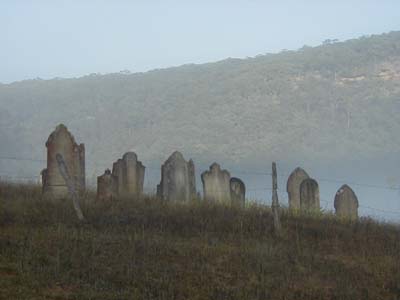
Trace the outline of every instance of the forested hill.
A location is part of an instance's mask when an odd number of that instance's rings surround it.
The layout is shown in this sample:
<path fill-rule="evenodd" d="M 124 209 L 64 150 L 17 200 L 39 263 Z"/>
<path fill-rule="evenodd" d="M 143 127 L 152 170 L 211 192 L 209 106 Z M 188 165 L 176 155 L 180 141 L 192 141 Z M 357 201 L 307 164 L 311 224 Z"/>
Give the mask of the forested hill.
<path fill-rule="evenodd" d="M 246 59 L 228 59 L 214 63 L 192 65 L 132 74 L 126 72 L 104 75 L 91 75 L 74 79 L 30 80 L 8 84 L 0 84 L 0 157 L 9 155 L 45 159 L 44 144 L 49 134 L 59 122 L 66 124 L 78 141 L 86 144 L 89 172 L 98 173 L 128 150 L 135 150 L 146 166 L 164 160 L 175 150 L 181 150 L 185 156 L 203 162 L 218 160 L 239 164 L 252 164 L 262 159 L 334 161 L 355 157 L 369 159 L 398 153 L 400 148 L 400 31 L 386 34 L 370 36 L 343 42 L 326 42 L 318 47 L 304 47 L 296 51 L 286 51 L 276 54 L 268 54 Z M 1 160 L 0 166 L 4 170 L 11 167 Z"/>

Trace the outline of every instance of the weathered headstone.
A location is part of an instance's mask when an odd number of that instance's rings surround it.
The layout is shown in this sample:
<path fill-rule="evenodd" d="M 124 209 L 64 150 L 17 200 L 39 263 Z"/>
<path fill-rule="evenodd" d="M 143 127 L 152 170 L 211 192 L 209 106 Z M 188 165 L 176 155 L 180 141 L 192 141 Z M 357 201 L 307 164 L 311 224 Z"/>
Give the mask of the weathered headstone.
<path fill-rule="evenodd" d="M 123 170 L 123 163 L 122 159 L 118 159 L 117 161 L 113 163 L 112 172 L 112 174 L 116 180 L 115 184 L 116 186 L 116 194 L 119 195 L 123 195 L 124 193 L 124 186 L 123 181 L 124 183 L 123 177 L 124 179 Z"/>
<path fill-rule="evenodd" d="M 300 185 L 302 181 L 308 178 L 309 178 L 308 174 L 301 168 L 298 167 L 291 173 L 287 181 L 287 191 L 288 195 L 289 207 L 291 209 L 296 210 L 300 209 Z"/>
<path fill-rule="evenodd" d="M 139 160 L 138 162 L 137 155 L 133 152 L 128 152 L 123 155 L 122 159 L 118 159 L 113 165 L 112 175 L 116 178 L 116 193 L 120 196 L 129 197 L 131 196 L 136 197 L 140 197 L 143 192 L 144 177 L 145 173 L 145 168 Z"/>
<path fill-rule="evenodd" d="M 301 210 L 308 211 L 318 211 L 320 208 L 320 201 L 319 188 L 318 184 L 315 179 L 308 178 L 304 180 L 303 180 L 301 184 L 300 185 L 300 206 Z"/>
<path fill-rule="evenodd" d="M 230 173 L 226 170 L 221 170 L 220 164 L 214 163 L 210 166 L 209 171 L 202 172 L 201 176 L 203 187 L 203 193 L 205 201 L 210 201 L 222 203 L 230 203 L 231 201 L 230 177 Z"/>
<path fill-rule="evenodd" d="M 57 163 L 56 155 L 59 154 L 63 157 L 64 162 L 68 169 L 71 181 L 78 194 L 82 194 L 85 190 L 85 149 L 84 144 L 78 145 L 73 137 L 65 125 L 61 124 L 56 127 L 56 129 L 50 135 L 46 143 L 47 151 L 47 168 L 42 171 L 42 177 L 43 193 L 45 197 L 56 199 L 68 196 L 68 187 L 66 182 L 61 173 Z"/>
<path fill-rule="evenodd" d="M 104 174 L 98 177 L 97 178 L 97 200 L 103 201 L 107 201 L 111 200 L 116 197 L 117 193 L 117 178 L 113 175 L 112 175 L 110 169 L 106 169 Z"/>
<path fill-rule="evenodd" d="M 358 211 L 359 203 L 356 195 L 352 189 L 347 185 L 343 185 L 337 192 L 335 196 L 334 203 L 335 211 L 337 216 L 343 217 L 351 219 L 358 219 Z"/>
<path fill-rule="evenodd" d="M 245 193 L 246 191 L 244 182 L 241 179 L 233 177 L 230 180 L 231 200 L 233 205 L 243 207 L 245 206 Z"/>
<path fill-rule="evenodd" d="M 162 199 L 168 201 L 174 201 L 187 202 L 196 198 L 195 171 L 193 160 L 186 161 L 181 153 L 176 150 L 164 163 L 161 168 L 161 181 L 157 188 L 157 195 Z"/>

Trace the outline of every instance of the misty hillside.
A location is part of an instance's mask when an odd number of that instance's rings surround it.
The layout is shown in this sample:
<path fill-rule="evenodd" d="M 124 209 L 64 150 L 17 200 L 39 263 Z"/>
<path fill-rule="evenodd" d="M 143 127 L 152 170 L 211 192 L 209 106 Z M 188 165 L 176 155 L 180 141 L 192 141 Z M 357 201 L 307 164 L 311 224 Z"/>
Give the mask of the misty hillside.
<path fill-rule="evenodd" d="M 360 38 L 343 42 L 326 42 L 321 47 L 305 47 L 297 51 L 284 51 L 278 54 L 268 54 L 246 59 L 228 59 L 214 63 L 184 66 L 135 74 L 124 72 L 106 75 L 91 75 L 74 79 L 32 80 L 0 85 L 0 126 L 1 156 L 15 156 L 45 159 L 44 142 L 58 123 L 65 123 L 79 142 L 85 142 L 89 173 L 100 173 L 127 150 L 135 150 L 146 166 L 164 160 L 175 150 L 181 150 L 187 158 L 192 157 L 202 162 L 221 160 L 238 164 L 252 164 L 261 159 L 281 159 L 293 161 L 338 161 L 354 156 L 359 159 L 382 158 L 397 152 L 400 147 L 400 32 Z M 36 173 L 35 165 L 26 164 L 25 167 Z M 13 166 L 0 161 L 3 170 Z"/>

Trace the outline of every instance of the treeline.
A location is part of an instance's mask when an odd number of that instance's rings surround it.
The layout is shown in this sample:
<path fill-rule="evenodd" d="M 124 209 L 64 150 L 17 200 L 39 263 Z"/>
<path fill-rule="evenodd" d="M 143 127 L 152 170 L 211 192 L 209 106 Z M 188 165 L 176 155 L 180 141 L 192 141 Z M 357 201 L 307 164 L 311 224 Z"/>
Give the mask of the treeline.
<path fill-rule="evenodd" d="M 201 65 L 189 65 L 144 73 L 95 75 L 72 79 L 30 80 L 0 86 L 0 128 L 1 154 L 13 154 L 24 157 L 44 158 L 45 131 L 61 122 L 67 123 L 73 132 L 81 132 L 77 139 L 85 141 L 92 164 L 88 166 L 89 174 L 98 174 L 104 170 L 106 163 L 128 149 L 143 153 L 146 160 L 160 160 L 176 149 L 202 161 L 214 160 L 250 164 L 266 158 L 291 160 L 334 161 L 356 157 L 363 159 L 383 157 L 397 152 L 400 146 L 398 114 L 400 110 L 400 31 L 341 42 L 328 43 L 314 48 L 306 46 L 297 51 L 285 51 L 278 54 L 268 54 L 246 59 L 232 59 Z M 0 167 L 7 172 L 20 168 L 18 164 L 0 162 Z M 37 172 L 37 166 L 25 166 L 24 171 Z"/>

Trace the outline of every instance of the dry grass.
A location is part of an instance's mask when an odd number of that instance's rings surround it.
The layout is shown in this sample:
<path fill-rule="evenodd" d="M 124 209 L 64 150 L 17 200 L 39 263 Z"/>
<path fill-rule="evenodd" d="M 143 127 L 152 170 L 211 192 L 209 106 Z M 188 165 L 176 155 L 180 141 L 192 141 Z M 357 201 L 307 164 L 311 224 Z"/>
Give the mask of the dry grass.
<path fill-rule="evenodd" d="M 125 199 L 110 203 L 94 203 L 92 194 L 87 196 L 83 209 L 88 222 L 80 225 L 69 201 L 55 202 L 41 200 L 39 187 L 0 184 L 0 299 L 241 299 L 400 299 L 400 230 L 393 226 L 377 223 L 369 219 L 352 222 L 338 220 L 330 215 L 293 215 L 282 211 L 283 234 L 279 237 L 272 235 L 272 220 L 270 211 L 267 207 L 252 205 L 244 209 L 197 203 L 183 205 L 162 202 L 156 199 L 148 198 L 141 200 Z"/>

